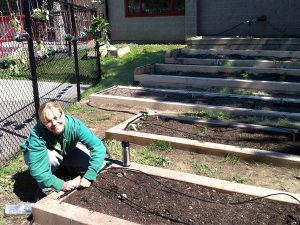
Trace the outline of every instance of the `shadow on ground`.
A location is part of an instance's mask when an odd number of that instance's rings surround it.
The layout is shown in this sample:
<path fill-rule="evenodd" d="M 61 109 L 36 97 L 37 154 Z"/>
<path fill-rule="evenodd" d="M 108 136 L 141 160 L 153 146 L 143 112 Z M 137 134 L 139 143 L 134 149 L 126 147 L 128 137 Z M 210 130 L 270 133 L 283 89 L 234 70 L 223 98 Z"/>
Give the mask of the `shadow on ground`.
<path fill-rule="evenodd" d="M 17 195 L 20 200 L 20 201 L 27 202 L 34 202 L 35 200 L 35 194 L 37 189 L 37 185 L 35 180 L 32 177 L 29 172 L 29 170 L 25 171 L 16 173 L 13 177 L 13 178 L 15 181 L 13 189 L 14 193 Z"/>

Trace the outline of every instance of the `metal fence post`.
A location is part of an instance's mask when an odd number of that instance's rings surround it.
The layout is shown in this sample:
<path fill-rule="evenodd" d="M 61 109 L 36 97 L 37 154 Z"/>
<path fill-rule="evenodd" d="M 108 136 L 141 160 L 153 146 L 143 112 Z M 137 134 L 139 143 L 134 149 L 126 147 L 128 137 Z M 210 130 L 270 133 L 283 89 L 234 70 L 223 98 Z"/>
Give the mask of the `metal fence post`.
<path fill-rule="evenodd" d="M 73 40 L 74 56 L 75 67 L 75 71 L 77 87 L 77 100 L 79 101 L 81 100 L 80 87 L 80 78 L 79 69 L 78 54 L 77 43 L 77 39 Z M 73 34 L 74 37 L 77 37 L 76 23 L 75 20 L 74 6 L 72 5 L 71 4 L 69 10 L 70 8 L 71 19 Z"/>
<path fill-rule="evenodd" d="M 28 34 L 29 34 L 28 47 L 29 59 L 30 63 L 30 67 L 32 79 L 32 83 L 34 100 L 36 116 L 36 119 L 38 119 L 38 110 L 40 106 L 39 95 L 38 84 L 36 68 L 36 63 L 34 53 L 34 47 L 33 40 L 32 25 L 30 11 L 28 0 L 23 0 L 24 11 L 25 17 L 25 29 Z"/>
<path fill-rule="evenodd" d="M 96 57 L 97 63 L 96 61 L 97 68 L 97 72 L 99 80 L 103 79 L 102 78 L 101 72 L 102 74 L 101 67 L 101 58 L 99 50 L 100 46 L 99 45 L 99 41 L 95 40 L 95 47 L 96 53 Z M 94 11 L 94 16 L 97 17 L 97 10 Z"/>

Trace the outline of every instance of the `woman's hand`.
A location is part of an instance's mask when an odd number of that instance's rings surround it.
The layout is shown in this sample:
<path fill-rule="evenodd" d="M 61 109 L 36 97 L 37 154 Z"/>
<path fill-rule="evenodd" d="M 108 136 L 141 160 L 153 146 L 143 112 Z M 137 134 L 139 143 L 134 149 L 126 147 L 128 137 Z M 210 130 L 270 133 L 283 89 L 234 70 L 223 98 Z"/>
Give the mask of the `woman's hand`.
<path fill-rule="evenodd" d="M 62 191 L 69 191 L 74 190 L 74 189 L 79 187 L 81 182 L 81 177 L 79 176 L 75 178 L 72 180 L 68 181 L 67 180 L 64 184 L 62 188 Z"/>
<path fill-rule="evenodd" d="M 90 187 L 91 183 L 92 182 L 84 178 L 82 178 L 79 176 L 75 178 L 76 179 L 70 180 L 65 182 L 61 190 L 65 192 L 73 190 L 77 188 L 82 189 L 89 187 Z"/>
<path fill-rule="evenodd" d="M 70 191 L 75 189 L 76 187 L 74 183 L 74 181 L 73 183 L 71 179 L 70 181 L 68 181 L 64 182 L 64 184 L 61 190 L 65 192 Z"/>
<path fill-rule="evenodd" d="M 88 180 L 83 177 L 83 179 L 82 177 L 79 185 L 79 188 L 83 188 L 81 189 L 85 188 L 90 187 L 91 183 L 92 182 Z"/>

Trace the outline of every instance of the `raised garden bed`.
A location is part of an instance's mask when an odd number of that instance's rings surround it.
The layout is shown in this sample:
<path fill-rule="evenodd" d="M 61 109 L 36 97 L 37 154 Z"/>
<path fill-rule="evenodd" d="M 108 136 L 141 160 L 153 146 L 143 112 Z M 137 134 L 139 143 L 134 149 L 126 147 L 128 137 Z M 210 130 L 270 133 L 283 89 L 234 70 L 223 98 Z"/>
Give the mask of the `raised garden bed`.
<path fill-rule="evenodd" d="M 167 110 L 189 110 L 193 109 L 202 110 L 208 109 L 214 111 L 221 111 L 238 114 L 249 115 L 261 115 L 285 117 L 300 118 L 299 107 L 298 107 L 300 100 L 280 97 L 276 98 L 252 96 L 230 95 L 207 93 L 192 91 L 169 90 L 163 89 L 116 86 L 90 96 L 90 105 L 112 104 L 132 106 L 138 106 L 143 105 L 154 109 Z"/>
<path fill-rule="evenodd" d="M 181 92 L 177 90 L 171 91 L 155 89 L 132 88 L 120 87 L 113 88 L 101 93 L 107 95 L 128 97 L 139 98 L 147 98 L 154 99 L 162 101 L 179 102 L 183 103 L 200 104 L 223 106 L 264 110 L 280 111 L 291 112 L 300 112 L 300 98 L 297 103 L 297 101 L 291 101 L 280 98 L 267 99 L 256 97 L 258 98 L 252 98 L 248 96 L 232 95 L 213 94 L 194 92 Z"/>
<path fill-rule="evenodd" d="M 300 59 L 296 58 L 287 57 L 283 58 L 274 56 L 275 57 L 269 56 L 264 56 L 256 55 L 258 56 L 253 55 L 251 56 L 236 54 L 227 54 L 229 55 L 223 54 L 195 54 L 191 55 L 186 53 L 181 53 L 175 56 L 178 58 L 188 58 L 207 59 L 218 59 L 223 60 L 221 59 L 244 60 L 262 60 L 277 61 L 282 63 L 287 62 L 285 63 L 296 62 L 300 62 Z"/>
<path fill-rule="evenodd" d="M 223 72 L 215 73 L 188 72 L 174 71 L 175 72 L 167 71 L 156 71 L 153 73 L 148 73 L 146 74 L 153 75 L 157 75 L 174 76 L 189 77 L 210 78 L 234 79 L 248 80 L 259 81 L 268 81 L 285 82 L 300 83 L 300 77 L 291 76 L 287 75 L 280 76 L 279 74 L 253 74 L 244 72 L 224 73 Z"/>
<path fill-rule="evenodd" d="M 155 64 L 151 66 L 151 70 L 147 70 L 146 74 L 171 75 L 187 76 L 198 77 L 213 77 L 235 79 L 265 80 L 276 81 L 299 82 L 300 69 L 293 69 L 271 68 L 265 68 L 243 67 L 230 67 L 218 66 L 196 65 L 192 65 L 170 64 Z"/>
<path fill-rule="evenodd" d="M 165 63 L 168 64 L 173 64 L 196 65 L 218 66 L 231 67 L 245 67 L 266 68 L 278 68 L 295 69 L 299 69 L 300 67 L 300 59 L 299 61 L 293 60 L 295 61 L 281 61 L 261 59 L 236 59 L 228 57 L 221 58 L 223 57 L 220 56 L 206 55 L 202 55 L 204 56 L 194 57 L 190 57 L 192 56 L 186 57 L 182 56 L 165 58 Z"/>
<path fill-rule="evenodd" d="M 187 43 L 189 47 L 208 49 L 241 49 L 246 50 L 255 49 L 256 51 L 275 50 L 279 51 L 283 50 L 294 51 L 300 51 L 299 42 L 299 38 L 270 38 L 238 37 L 213 37 L 209 36 L 209 37 L 198 36 L 198 37 L 187 38 Z"/>
<path fill-rule="evenodd" d="M 41 200 L 33 206 L 33 216 L 36 222 L 46 225 L 55 223 L 60 225 L 69 224 L 156 224 L 258 224 L 266 223 L 277 224 L 290 224 L 300 220 L 299 203 L 292 197 L 299 198 L 299 195 L 291 193 L 279 194 L 273 190 L 235 183 L 163 169 L 133 164 L 130 169 L 118 168 L 110 168 L 99 175 L 91 188 L 75 192 L 64 200 L 58 199 L 63 193 L 53 195 Z M 256 198 L 269 195 L 269 198 Z"/>
<path fill-rule="evenodd" d="M 152 87 L 185 88 L 185 89 L 192 88 L 228 88 L 237 89 L 256 90 L 260 90 L 271 93 L 292 94 L 300 94 L 300 83 L 294 82 L 279 82 L 275 81 L 255 80 L 229 79 L 205 77 L 176 76 L 166 75 L 154 75 L 144 73 L 144 68 L 137 68 L 135 71 L 134 80 L 142 86 Z"/>
<path fill-rule="evenodd" d="M 175 118 L 165 115 L 154 114 L 153 116 L 147 116 L 141 121 L 142 115 L 138 115 L 106 131 L 106 139 L 127 140 L 131 142 L 142 145 L 148 145 L 156 141 L 165 141 L 170 143 L 172 147 L 187 151 L 191 151 L 208 154 L 223 155 L 233 154 L 248 160 L 264 161 L 270 163 L 274 163 L 278 165 L 289 166 L 300 166 L 299 149 L 300 145 L 298 133 L 297 135 L 298 130 L 281 129 L 289 132 L 285 134 L 277 130 L 261 129 L 254 129 L 250 125 L 244 124 L 244 126 L 230 126 L 227 124 L 220 124 L 215 128 L 216 124 L 201 121 L 191 118 L 188 120 L 181 118 Z M 152 121 L 149 124 L 147 121 L 148 119 Z"/>
<path fill-rule="evenodd" d="M 237 146 L 244 148 L 250 148 L 294 154 L 300 155 L 299 148 L 300 150 L 300 136 L 298 136 L 293 140 L 294 131 L 287 128 L 275 129 L 256 129 L 245 124 L 243 126 L 237 127 L 214 123 L 202 123 L 192 118 L 179 117 L 159 115 L 153 115 L 151 116 L 144 116 L 137 120 L 133 123 L 139 132 L 146 133 L 190 139 L 193 140 L 197 140 L 201 142 L 209 142 Z M 127 126 L 127 130 L 131 130 L 133 129 Z"/>
<path fill-rule="evenodd" d="M 282 60 L 290 60 L 299 59 L 300 57 L 300 51 L 294 51 L 262 50 L 237 50 L 221 49 L 215 50 L 217 49 L 207 49 L 187 48 L 182 48 L 184 49 L 175 50 L 170 52 L 166 52 L 167 56 L 172 55 L 170 56 L 185 55 L 193 56 L 206 55 L 228 55 L 233 56 L 246 57 L 251 60 L 251 57 L 261 57 L 269 59 Z"/>

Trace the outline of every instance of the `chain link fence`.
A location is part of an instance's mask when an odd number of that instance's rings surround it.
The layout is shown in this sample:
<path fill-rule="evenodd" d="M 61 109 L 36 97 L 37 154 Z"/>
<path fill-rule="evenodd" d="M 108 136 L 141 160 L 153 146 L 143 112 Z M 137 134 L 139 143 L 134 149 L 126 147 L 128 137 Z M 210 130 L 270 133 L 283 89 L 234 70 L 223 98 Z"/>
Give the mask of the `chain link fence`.
<path fill-rule="evenodd" d="M 46 101 L 53 100 L 59 101 L 64 107 L 69 104 L 80 99 L 80 94 L 93 83 L 99 81 L 99 68 L 97 68 L 97 60 L 94 45 L 94 41 L 80 36 L 84 29 L 89 27 L 92 18 L 95 14 L 95 10 L 86 5 L 77 5 L 66 1 L 12 0 L 0 1 L 0 97 L 0 122 L 1 126 L 0 135 L 0 167 L 5 165 L 7 161 L 19 151 L 19 146 L 29 134 L 36 121 L 36 113 L 39 105 Z M 46 13 L 39 15 L 37 9 L 44 9 Z M 46 16 L 45 20 L 41 16 Z"/>

